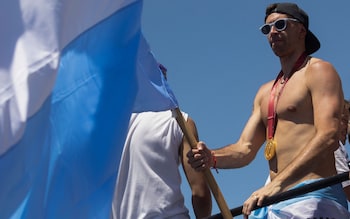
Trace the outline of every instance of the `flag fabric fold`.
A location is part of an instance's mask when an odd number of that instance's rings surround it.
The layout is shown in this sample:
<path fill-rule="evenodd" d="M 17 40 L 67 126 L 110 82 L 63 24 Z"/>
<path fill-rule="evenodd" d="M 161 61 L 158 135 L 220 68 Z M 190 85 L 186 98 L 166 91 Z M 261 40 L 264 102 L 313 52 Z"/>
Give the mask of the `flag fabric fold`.
<path fill-rule="evenodd" d="M 149 110 L 156 111 L 176 106 L 173 100 L 167 101 L 172 94 L 163 94 L 165 103 L 149 103 L 157 93 L 138 90 L 138 84 L 152 83 L 156 90 L 170 90 L 161 78 L 159 70 L 155 69 L 152 74 L 156 74 L 156 79 L 151 76 L 144 77 L 139 75 L 148 63 L 139 54 L 148 53 L 147 44 L 142 35 L 140 24 L 142 8 L 142 0 L 120 0 L 116 1 L 96 0 L 73 1 L 59 0 L 5 0 L 0 5 L 0 11 L 6 20 L 1 21 L 0 26 L 3 30 L 0 46 L 2 49 L 0 57 L 0 173 L 3 177 L 0 181 L 0 218 L 108 218 L 120 157 L 130 115 L 134 108 L 136 97 L 141 92 L 149 99 L 137 109 L 142 111 Z M 149 59 L 153 64 L 157 61 Z M 140 78 L 146 81 L 139 82 Z"/>
<path fill-rule="evenodd" d="M 140 40 L 138 55 L 137 65 L 138 87 L 139 88 L 133 108 L 133 112 L 153 111 L 157 111 L 169 109 L 173 109 L 178 107 L 178 103 L 174 94 L 167 82 L 160 69 L 159 64 L 151 50 L 151 49 L 145 38 L 142 36 Z"/>

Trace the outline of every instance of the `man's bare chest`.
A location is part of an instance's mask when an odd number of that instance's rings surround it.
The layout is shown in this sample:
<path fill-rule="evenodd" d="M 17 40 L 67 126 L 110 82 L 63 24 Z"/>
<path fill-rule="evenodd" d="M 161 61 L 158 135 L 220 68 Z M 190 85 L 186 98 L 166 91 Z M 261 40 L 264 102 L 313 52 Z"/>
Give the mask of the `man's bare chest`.
<path fill-rule="evenodd" d="M 275 92 L 271 94 L 271 90 L 270 90 L 264 94 L 261 103 L 261 116 L 266 125 L 268 115 L 268 111 L 269 107 L 273 109 L 276 114 L 278 119 L 293 120 L 303 119 L 304 120 L 306 116 L 312 117 L 312 102 L 310 94 L 306 86 L 305 86 L 297 80 L 291 80 L 286 84 L 284 85 L 280 83 L 276 85 Z M 273 105 L 273 107 L 270 106 Z"/>

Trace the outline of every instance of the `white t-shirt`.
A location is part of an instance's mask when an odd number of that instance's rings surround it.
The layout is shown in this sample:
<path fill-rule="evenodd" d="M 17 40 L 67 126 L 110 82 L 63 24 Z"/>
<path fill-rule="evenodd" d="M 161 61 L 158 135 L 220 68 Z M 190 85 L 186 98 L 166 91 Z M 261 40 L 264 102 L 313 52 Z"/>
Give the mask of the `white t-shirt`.
<path fill-rule="evenodd" d="M 181 192 L 181 177 L 179 171 L 179 147 L 182 141 L 183 134 L 175 118 L 170 110 L 161 112 L 150 112 L 136 113 L 132 114 L 129 125 L 129 130 L 123 150 L 112 207 L 112 218 L 117 219 L 159 219 L 164 218 L 189 219 L 189 213 L 184 204 L 184 198 Z M 183 115 L 187 121 L 188 115 L 184 112 Z"/>

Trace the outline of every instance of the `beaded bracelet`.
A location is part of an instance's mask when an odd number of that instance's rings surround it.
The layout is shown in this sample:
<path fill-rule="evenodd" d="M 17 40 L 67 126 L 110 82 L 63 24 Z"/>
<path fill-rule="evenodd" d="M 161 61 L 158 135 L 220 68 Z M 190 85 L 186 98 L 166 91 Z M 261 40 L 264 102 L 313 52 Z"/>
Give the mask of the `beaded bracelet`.
<path fill-rule="evenodd" d="M 213 165 L 212 168 L 216 170 L 217 173 L 219 173 L 219 172 L 216 166 L 217 162 L 217 160 L 214 152 L 211 153 L 213 161 Z"/>

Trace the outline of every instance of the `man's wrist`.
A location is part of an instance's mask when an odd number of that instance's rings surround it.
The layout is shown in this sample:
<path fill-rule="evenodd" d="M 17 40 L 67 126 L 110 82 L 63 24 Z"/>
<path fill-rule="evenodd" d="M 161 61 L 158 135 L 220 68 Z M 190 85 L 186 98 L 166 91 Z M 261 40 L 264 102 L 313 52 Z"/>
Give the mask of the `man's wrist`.
<path fill-rule="evenodd" d="M 213 151 L 211 151 L 212 162 L 210 163 L 212 164 L 211 167 L 211 168 L 215 169 L 217 173 L 219 173 L 216 164 L 217 166 L 217 159 L 215 155 L 215 152 Z"/>

